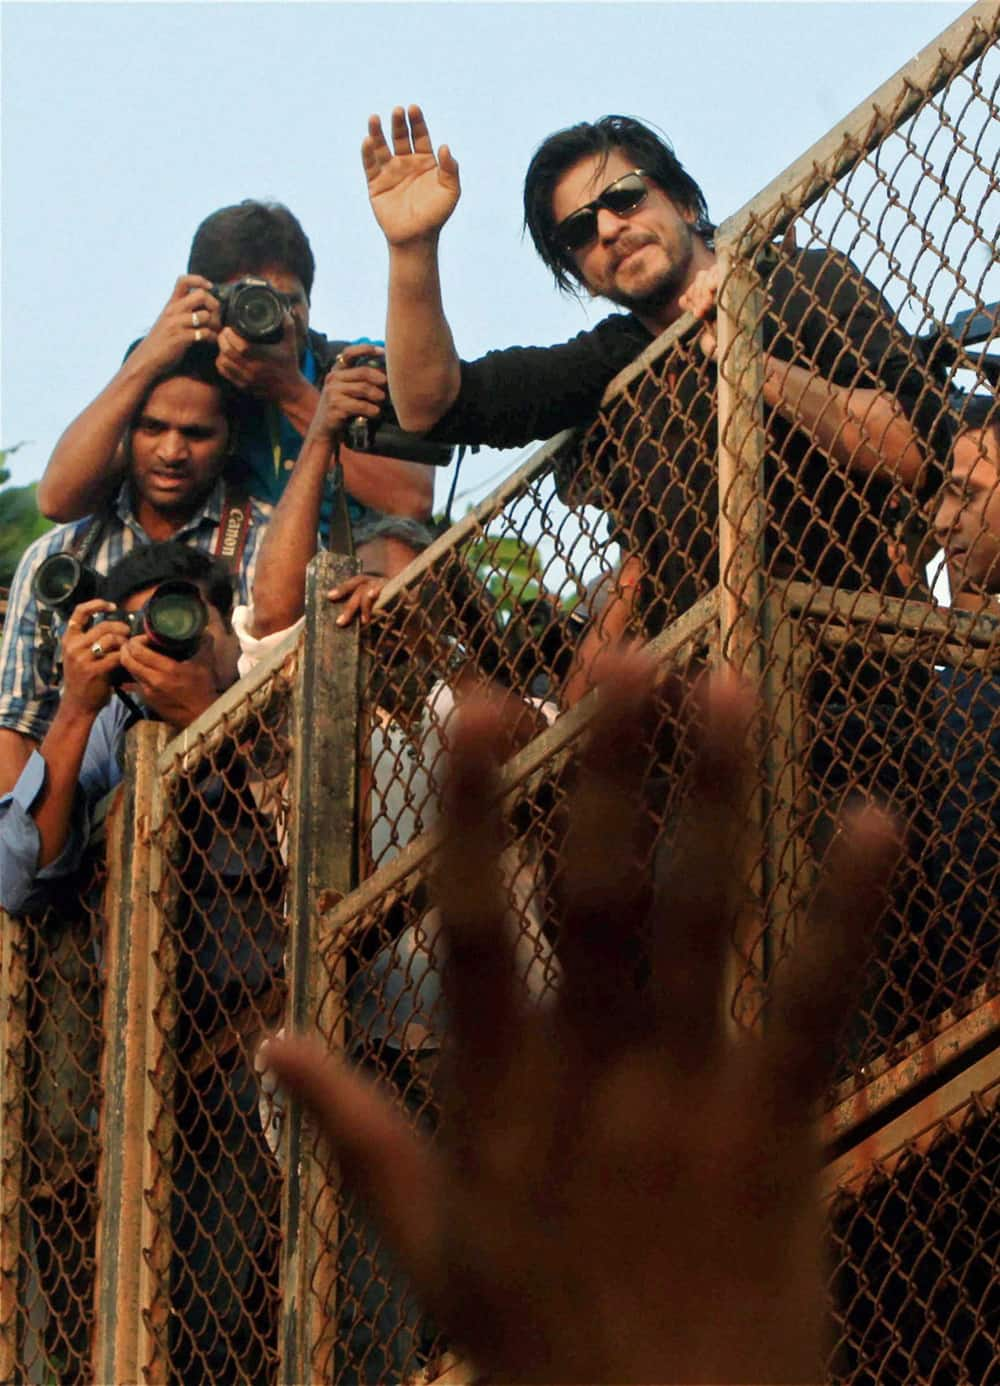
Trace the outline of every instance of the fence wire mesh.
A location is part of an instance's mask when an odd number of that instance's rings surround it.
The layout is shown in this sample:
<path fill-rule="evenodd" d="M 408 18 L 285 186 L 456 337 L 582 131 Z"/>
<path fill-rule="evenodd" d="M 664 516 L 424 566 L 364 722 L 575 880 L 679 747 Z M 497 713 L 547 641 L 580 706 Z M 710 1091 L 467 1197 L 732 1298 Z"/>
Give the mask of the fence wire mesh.
<path fill-rule="evenodd" d="M 153 1271 L 149 1312 L 154 1369 L 167 1370 L 178 1380 L 273 1381 L 277 1366 L 278 1255 L 280 1186 L 275 1111 L 260 1078 L 257 1052 L 264 1037 L 280 1025 L 285 1005 L 284 957 L 286 941 L 284 909 L 287 857 L 290 669 L 279 669 L 247 698 L 225 709 L 209 731 L 168 748 L 161 759 L 166 791 L 165 812 L 153 836 L 163 861 L 158 894 L 164 920 L 154 1010 L 162 1039 L 163 1064 L 150 1075 L 160 1112 L 149 1135 L 154 1149 L 151 1199 L 158 1218 L 149 1262 Z"/>
<path fill-rule="evenodd" d="M 859 1383 L 988 1382 L 996 1380 L 1000 1348 L 997 1277 L 1000 1230 L 995 1192 L 1000 1166 L 1000 1122 L 996 1103 L 1000 1089 L 995 1082 L 979 1094 L 957 1105 L 946 1120 L 932 1123 L 860 1179 L 842 1189 L 831 1202 L 829 1220 L 833 1269 L 830 1284 L 838 1341 L 828 1363 L 830 1380 Z"/>
<path fill-rule="evenodd" d="M 97 1215 L 98 1115 L 100 1110 L 102 897 L 105 875 L 103 849 L 94 851 L 75 876 L 67 879 L 46 909 L 23 919 L 4 915 L 3 980 L 2 1177 L 3 1305 L 0 1333 L 5 1379 L 43 1382 L 53 1380 L 90 1381 L 96 1263 L 95 1232 Z"/>

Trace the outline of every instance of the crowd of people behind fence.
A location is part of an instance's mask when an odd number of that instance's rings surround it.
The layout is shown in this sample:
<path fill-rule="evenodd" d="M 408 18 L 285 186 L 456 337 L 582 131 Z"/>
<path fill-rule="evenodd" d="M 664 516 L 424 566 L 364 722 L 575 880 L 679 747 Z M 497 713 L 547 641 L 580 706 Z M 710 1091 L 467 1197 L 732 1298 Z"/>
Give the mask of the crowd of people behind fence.
<path fill-rule="evenodd" d="M 704 195 L 666 142 L 643 123 L 616 115 L 562 130 L 542 142 L 525 176 L 525 226 L 559 288 L 605 299 L 615 311 L 563 345 L 498 349 L 472 361 L 460 359 L 443 307 L 438 261 L 439 234 L 459 201 L 458 165 L 446 146 L 435 152 L 421 110 L 395 109 L 388 135 L 373 116 L 362 151 L 372 209 L 389 248 L 386 340 L 326 338 L 309 324 L 315 263 L 306 232 L 286 206 L 249 200 L 207 215 L 160 316 L 59 439 L 38 488 L 39 507 L 59 524 L 28 547 L 12 583 L 0 661 L 0 905 L 11 914 L 37 912 L 84 857 L 94 805 L 121 780 L 125 735 L 142 718 L 182 731 L 303 621 L 308 563 L 323 546 L 357 556 L 361 570 L 329 594 L 338 624 L 384 622 L 400 654 L 379 667 L 378 709 L 368 733 L 366 869 L 378 867 L 434 821 L 440 762 L 452 711 L 479 688 L 500 686 L 508 703 L 502 754 L 517 750 L 592 690 L 623 651 L 655 635 L 720 583 L 716 453 L 717 301 L 725 287 Z M 906 333 L 882 292 L 840 251 L 796 248 L 788 238 L 761 251 L 766 518 L 759 557 L 767 578 L 931 603 L 924 567 L 935 548 L 945 556 L 952 608 L 995 619 L 1000 612 L 1000 415 L 987 380 L 963 396 L 928 344 Z M 944 959 L 963 911 L 974 950 L 995 952 L 995 929 L 982 918 L 997 892 L 1000 791 L 993 767 L 1000 739 L 996 675 L 986 670 L 934 669 L 868 648 L 817 667 L 812 689 L 820 732 L 809 754 L 809 773 L 838 808 L 850 791 L 891 799 L 911 838 L 905 856 L 918 867 L 927 817 L 963 856 L 922 879 L 947 907 L 932 946 Z M 454 553 L 425 574 L 419 600 L 372 613 L 380 591 L 435 540 L 433 474 L 464 446 L 518 447 L 570 427 L 590 430 L 567 494 L 605 511 L 616 548 L 588 602 L 561 622 L 561 642 L 540 685 L 534 666 L 524 687 L 485 588 Z M 186 1310 L 172 1321 L 171 1353 L 178 1379 L 263 1380 L 276 1210 L 233 1195 L 236 1188 L 263 1184 L 271 1152 L 258 1116 L 259 1078 L 245 1058 L 200 1067 L 180 1048 L 175 1107 L 179 1129 L 203 1128 L 175 1164 L 174 1295 Z M 199 1043 L 259 1001 L 282 970 L 282 847 L 255 817 L 250 770 L 235 742 L 206 773 L 182 822 L 213 864 L 184 909 L 178 998 Z M 394 1291 L 375 1307 L 365 1298 L 366 1262 L 353 1323 L 340 1325 L 345 1342 L 357 1334 L 356 1378 L 378 1380 L 403 1369 L 422 1330 Z M 522 978 L 535 995 L 563 985 L 534 874 L 530 839 L 506 854 L 500 870 L 521 922 Z M 363 961 L 398 1003 L 389 1031 L 420 1023 L 439 1003 L 433 967 L 415 974 L 412 941 L 393 939 Z M 701 325 L 660 368 L 621 437 L 600 403 L 611 380 L 688 311 Z M 53 1329 L 47 1349 L 69 1379 L 86 1354 L 86 1316 Z M 947 790 L 928 805 L 918 768 L 931 739 L 955 770 Z M 435 677 L 409 687 L 420 656 Z M 815 840 L 834 837 L 833 813 Z"/>

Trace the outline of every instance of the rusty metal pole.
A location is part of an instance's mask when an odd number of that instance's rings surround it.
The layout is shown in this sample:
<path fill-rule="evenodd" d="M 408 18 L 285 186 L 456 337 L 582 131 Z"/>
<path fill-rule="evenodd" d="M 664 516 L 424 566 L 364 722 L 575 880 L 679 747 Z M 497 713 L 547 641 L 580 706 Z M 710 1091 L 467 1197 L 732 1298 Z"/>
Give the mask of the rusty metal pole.
<path fill-rule="evenodd" d="M 357 884 L 358 837 L 359 691 L 360 640 L 358 623 L 337 628 L 325 593 L 360 569 L 355 559 L 324 552 L 312 560 L 307 577 L 305 627 L 292 712 L 291 814 L 288 901 L 289 1028 L 319 1031 L 327 1045 L 342 1046 L 344 1036 L 338 1001 L 342 981 L 325 962 L 332 936 L 324 913 Z M 279 1382 L 297 1383 L 331 1379 L 336 1330 L 336 1247 L 338 1242 L 339 1196 L 318 1153 L 316 1126 L 294 1103 L 288 1113 L 283 1161 L 285 1180 L 282 1208 L 282 1311 Z"/>
<path fill-rule="evenodd" d="M 716 244 L 721 283 L 717 321 L 719 375 L 718 381 L 719 608 L 720 632 L 718 659 L 757 686 L 764 668 L 762 630 L 765 432 L 763 422 L 763 294 L 752 264 L 738 259 L 730 242 Z M 760 1008 L 759 984 L 764 975 L 766 922 L 762 910 L 765 894 L 761 858 L 765 797 L 759 780 L 751 789 L 747 810 L 752 828 L 752 848 L 745 863 L 733 865 L 750 887 L 750 896 L 735 925 L 729 996 L 735 1013 L 756 1017 Z M 746 987 L 747 972 L 758 981 Z"/>
<path fill-rule="evenodd" d="M 129 734 L 122 792 L 110 814 L 108 829 L 109 874 L 106 892 L 106 983 L 104 1005 L 103 1103 L 97 1234 L 96 1319 L 93 1361 L 96 1382 L 138 1382 L 150 1357 L 147 1253 L 156 1240 L 148 1189 L 153 1188 L 149 1136 L 157 1121 L 151 1108 L 157 1101 L 151 1080 L 163 1040 L 154 1028 L 156 998 L 163 985 L 157 964 L 163 935 L 163 917 L 157 901 L 161 872 L 161 849 L 155 834 L 163 815 L 163 786 L 156 762 L 170 735 L 165 725 L 143 721 Z"/>

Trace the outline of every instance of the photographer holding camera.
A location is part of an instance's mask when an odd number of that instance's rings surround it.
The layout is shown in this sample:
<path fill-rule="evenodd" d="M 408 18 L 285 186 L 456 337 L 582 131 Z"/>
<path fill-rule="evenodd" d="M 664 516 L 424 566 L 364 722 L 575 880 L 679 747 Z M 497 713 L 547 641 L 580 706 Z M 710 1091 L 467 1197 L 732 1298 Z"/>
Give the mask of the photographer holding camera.
<path fill-rule="evenodd" d="M 92 515 L 42 534 L 23 554 L 13 581 L 0 656 L 0 793 L 11 788 L 34 747 L 44 739 L 56 710 L 59 680 L 55 648 L 67 613 L 54 590 L 39 602 L 36 582 L 47 560 L 58 554 L 102 575 L 137 545 L 174 538 L 227 559 L 236 576 L 240 600 L 247 599 L 265 513 L 256 503 L 222 480 L 222 471 L 232 452 L 231 391 L 216 369 L 216 348 L 206 341 L 189 347 L 179 359 L 156 375 L 136 401 L 124 427 L 125 474 L 116 491 Z"/>
<path fill-rule="evenodd" d="M 59 706 L 39 750 L 32 753 L 12 792 L 0 800 L 0 906 L 14 913 L 25 908 L 36 882 L 66 874 L 76 866 L 87 835 L 88 808 L 116 785 L 122 774 L 118 752 L 127 726 L 141 715 L 165 722 L 178 732 L 200 715 L 236 677 L 237 644 L 229 623 L 233 582 L 224 563 L 175 540 L 138 549 L 114 567 L 101 584 L 104 594 L 74 606 L 61 641 L 63 685 Z M 186 600 L 200 610 L 203 630 L 191 655 L 178 659 L 149 629 L 151 602 L 160 587 L 179 587 L 182 580 L 190 590 Z M 118 686 L 141 699 L 139 713 L 113 694 Z"/>
<path fill-rule="evenodd" d="M 261 1345 L 272 1330 L 266 1311 L 274 1296 L 273 1172 L 258 1116 L 258 1084 L 241 1046 L 228 1043 L 234 1017 L 256 1014 L 283 972 L 280 910 L 284 874 L 274 830 L 253 802 L 247 760 L 234 742 L 226 742 L 193 775 L 189 788 L 178 791 L 175 809 L 188 854 L 170 920 L 178 952 L 176 971 L 178 1017 L 171 1038 L 176 1058 L 172 1292 L 186 1313 L 171 1318 L 171 1358 L 180 1379 L 259 1380 L 264 1369 Z M 0 905 L 12 912 L 42 908 L 58 882 L 75 872 L 86 850 L 93 808 L 121 781 L 125 733 L 137 719 L 160 720 L 178 732 L 192 723 L 236 677 L 238 645 L 230 623 L 235 584 L 225 561 L 176 540 L 137 547 L 98 582 L 100 594 L 74 606 L 62 640 L 63 692 L 54 720 L 39 750 L 33 753 L 12 792 L 0 799 Z M 45 1134 L 62 1113 L 67 1132 L 86 1128 L 94 1090 L 96 1054 L 80 1052 L 72 1036 L 63 1066 L 41 1074 L 32 1092 Z M 36 1154 L 49 1184 L 59 1176 L 88 1189 L 94 1172 L 54 1161 L 69 1142 L 58 1127 L 50 1172 L 45 1149 Z M 72 1241 L 52 1227 L 42 1241 L 51 1251 L 47 1274 L 56 1288 L 74 1263 Z M 66 1002 L 49 996 L 49 1010 L 80 1016 L 95 990 Z M 59 1335 L 85 1354 L 71 1316 L 60 1315 Z M 73 1085 L 74 1099 L 58 1101 L 52 1086 Z M 48 1205 L 41 1201 L 32 1216 L 44 1221 Z M 258 1191 L 255 1201 L 239 1196 L 247 1188 Z"/>
<path fill-rule="evenodd" d="M 217 344 L 219 373 L 236 391 L 234 413 L 240 466 L 233 476 L 252 498 L 273 505 L 280 498 L 318 403 L 322 383 L 344 342 L 332 342 L 308 325 L 315 264 L 312 249 L 300 223 L 284 205 L 249 200 L 213 212 L 199 226 L 192 241 L 187 272 L 178 279 L 166 305 L 146 337 L 135 343 L 112 381 L 68 428 L 57 444 L 38 489 L 38 506 L 51 518 L 66 522 L 94 510 L 125 469 L 121 443 L 128 419 L 150 380 L 173 364 L 192 343 Z M 356 524 L 375 511 L 429 519 L 433 497 L 433 479 L 417 448 L 394 448 L 390 456 L 344 448 L 341 458 L 351 523 Z M 332 483 L 328 481 L 324 507 L 328 514 L 332 501 Z M 450 448 L 437 448 L 443 462 L 450 456 Z"/>

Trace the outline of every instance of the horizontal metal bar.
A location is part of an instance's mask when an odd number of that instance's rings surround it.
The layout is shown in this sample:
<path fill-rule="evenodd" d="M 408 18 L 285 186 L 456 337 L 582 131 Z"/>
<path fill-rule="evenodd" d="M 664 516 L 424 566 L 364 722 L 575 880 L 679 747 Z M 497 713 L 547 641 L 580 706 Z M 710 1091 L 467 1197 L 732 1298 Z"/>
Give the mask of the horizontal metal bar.
<path fill-rule="evenodd" d="M 894 598 L 874 593 L 811 585 L 807 583 L 789 581 L 769 585 L 769 594 L 778 609 L 774 619 L 780 619 L 780 609 L 801 615 L 830 616 L 850 624 L 878 624 L 895 631 L 948 637 L 959 643 L 985 648 L 1000 648 L 1000 619 L 912 600 Z"/>
<path fill-rule="evenodd" d="M 945 1079 L 950 1071 L 991 1038 L 1000 1046 L 1000 995 L 993 995 L 991 984 L 985 984 L 967 1001 L 960 1015 L 951 1008 L 934 1021 L 934 1034 L 916 1033 L 905 1040 L 892 1063 L 883 1058 L 871 1065 L 862 1079 L 849 1080 L 838 1089 L 839 1099 L 821 1120 L 823 1145 L 843 1148 L 853 1132 L 867 1126 L 882 1113 L 895 1106 L 910 1093 Z"/>
<path fill-rule="evenodd" d="M 747 255 L 763 241 L 778 235 L 891 133 L 948 83 L 952 76 L 984 52 L 1000 30 L 1000 7 L 995 0 L 978 0 L 945 30 L 741 208 L 724 220 L 715 239 L 739 243 L 739 253 Z"/>
<path fill-rule="evenodd" d="M 891 1174 L 901 1159 L 909 1153 L 924 1153 L 945 1129 L 954 1129 L 962 1120 L 973 1102 L 985 1109 L 992 1109 L 1000 1098 L 1000 1047 L 957 1075 L 948 1083 L 932 1092 L 889 1124 L 823 1168 L 820 1181 L 821 1196 L 828 1199 L 843 1191 L 857 1191 L 851 1187 L 861 1185 L 875 1172 Z"/>

